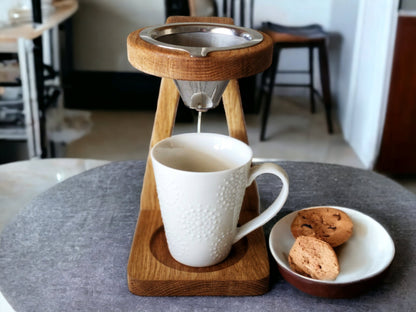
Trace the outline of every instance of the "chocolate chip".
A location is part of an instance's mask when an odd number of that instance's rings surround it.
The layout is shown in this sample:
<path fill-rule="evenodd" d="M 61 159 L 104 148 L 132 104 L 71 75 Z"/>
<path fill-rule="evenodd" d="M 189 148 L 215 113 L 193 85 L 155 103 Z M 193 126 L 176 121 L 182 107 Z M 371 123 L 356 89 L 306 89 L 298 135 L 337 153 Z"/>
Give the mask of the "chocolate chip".
<path fill-rule="evenodd" d="M 338 221 L 341 220 L 341 215 L 339 214 L 333 214 L 333 216 L 337 217 Z"/>

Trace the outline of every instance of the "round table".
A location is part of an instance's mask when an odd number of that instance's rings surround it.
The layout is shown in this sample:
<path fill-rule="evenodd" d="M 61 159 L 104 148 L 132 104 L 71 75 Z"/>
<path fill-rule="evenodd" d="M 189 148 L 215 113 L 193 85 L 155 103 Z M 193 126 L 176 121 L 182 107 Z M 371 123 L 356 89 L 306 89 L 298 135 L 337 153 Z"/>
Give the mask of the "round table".
<path fill-rule="evenodd" d="M 288 173 L 290 180 L 290 192 L 288 200 L 280 213 L 263 228 L 267 239 L 273 225 L 282 217 L 291 212 L 308 206 L 333 205 L 356 209 L 374 218 L 386 228 L 395 242 L 396 254 L 389 271 L 380 285 L 358 297 L 351 299 L 329 299 L 310 296 L 298 290 L 286 282 L 279 274 L 274 259 L 270 259 L 271 268 L 270 291 L 260 297 L 140 297 L 130 293 L 127 286 L 126 273 L 128 257 L 140 207 L 140 196 L 145 166 L 145 161 L 125 161 L 112 163 L 92 169 L 67 179 L 41 194 L 28 204 L 4 230 L 0 239 L 0 291 L 16 311 L 219 311 L 355 311 L 359 310 L 410 311 L 416 309 L 416 248 L 414 219 L 416 221 L 416 196 L 393 181 L 375 172 L 345 166 L 316 163 L 283 161 L 278 162 Z M 268 206 L 276 195 L 274 176 L 263 175 L 257 179 L 262 207 Z"/>

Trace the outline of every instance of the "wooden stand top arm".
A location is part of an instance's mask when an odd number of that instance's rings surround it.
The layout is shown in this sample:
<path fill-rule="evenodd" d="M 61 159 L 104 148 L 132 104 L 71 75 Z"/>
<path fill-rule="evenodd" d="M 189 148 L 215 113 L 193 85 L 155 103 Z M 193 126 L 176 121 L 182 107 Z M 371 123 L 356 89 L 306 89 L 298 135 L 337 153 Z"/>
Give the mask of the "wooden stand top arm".
<path fill-rule="evenodd" d="M 140 33 L 144 28 L 131 32 L 127 39 L 127 48 L 128 58 L 130 62 L 135 68 L 152 75 L 181 80 L 204 81 L 212 81 L 237 79 L 253 75 L 263 71 L 271 65 L 273 44 L 271 38 L 267 35 L 263 33 L 263 41 L 251 47 L 231 50 L 210 52 L 206 57 L 191 57 L 189 53 L 184 51 L 168 49 L 151 44 L 145 41 L 140 38 Z M 212 17 L 195 17 L 176 16 L 168 18 L 167 23 L 186 22 L 200 22 L 213 23 L 232 24 L 232 19 L 228 18 Z"/>

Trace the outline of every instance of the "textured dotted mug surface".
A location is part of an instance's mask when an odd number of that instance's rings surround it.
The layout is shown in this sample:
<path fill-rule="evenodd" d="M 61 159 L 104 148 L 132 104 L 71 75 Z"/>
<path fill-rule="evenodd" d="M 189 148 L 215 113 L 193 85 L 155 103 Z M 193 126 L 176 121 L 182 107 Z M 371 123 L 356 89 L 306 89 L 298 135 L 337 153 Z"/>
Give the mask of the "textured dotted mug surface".
<path fill-rule="evenodd" d="M 246 235 L 264 224 L 277 214 L 285 202 L 288 195 L 288 179 L 286 173 L 280 166 L 273 164 L 267 164 L 251 167 L 251 162 L 253 155 L 251 148 L 246 144 L 236 139 L 223 135 L 211 133 L 188 133 L 173 136 L 159 142 L 151 149 L 151 155 L 160 207 L 169 251 L 174 259 L 188 266 L 203 267 L 216 264 L 224 260 L 230 252 L 232 245 Z M 250 185 L 257 176 L 264 173 L 271 173 L 277 175 L 282 181 L 282 190 L 272 205 L 256 218 L 239 227 L 237 225 L 246 187 Z"/>

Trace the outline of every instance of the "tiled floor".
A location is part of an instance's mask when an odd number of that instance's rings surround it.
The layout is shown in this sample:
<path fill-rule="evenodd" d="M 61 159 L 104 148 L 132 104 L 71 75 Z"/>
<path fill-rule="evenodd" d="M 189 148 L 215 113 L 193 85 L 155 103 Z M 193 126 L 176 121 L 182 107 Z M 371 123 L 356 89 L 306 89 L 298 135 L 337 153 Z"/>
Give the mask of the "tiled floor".
<path fill-rule="evenodd" d="M 250 114 L 246 116 L 246 123 L 250 146 L 253 148 L 255 157 L 302 161 L 312 161 L 339 164 L 363 168 L 363 164 L 348 144 L 344 140 L 334 113 L 335 133 L 331 135 L 327 132 L 326 123 L 322 106 L 318 105 L 316 114 L 310 114 L 308 99 L 294 99 L 275 97 L 273 103 L 267 129 L 267 140 L 263 142 L 259 141 L 260 129 L 260 114 Z M 70 157 L 115 160 L 146 159 L 148 151 L 154 116 L 154 111 L 93 111 L 91 117 L 93 125 L 91 132 L 82 138 L 69 144 L 66 148 L 65 156 Z M 224 114 L 213 112 L 203 113 L 202 132 L 228 133 Z M 197 128 L 196 117 L 194 123 L 176 123 L 174 133 L 195 132 Z M 403 180 L 407 187 L 416 193 L 416 182 L 412 180 Z"/>
<path fill-rule="evenodd" d="M 290 101 L 286 99 L 275 99 L 275 104 L 272 108 L 267 130 L 267 140 L 263 142 L 259 141 L 260 125 L 260 114 L 247 114 L 246 123 L 250 146 L 254 149 L 255 157 L 261 157 L 294 160 L 315 161 L 344 164 L 359 167 L 363 166 L 353 151 L 344 140 L 337 124 L 333 135 L 328 135 L 323 112 L 319 111 L 315 114 L 310 114 L 308 104 L 301 101 Z M 91 116 L 93 124 L 92 132 L 67 146 L 66 157 L 96 158 L 110 160 L 145 159 L 148 151 L 154 116 L 154 111 L 93 111 Z M 225 116 L 221 113 L 209 111 L 202 116 L 202 132 L 227 133 Z M 176 123 L 174 133 L 195 132 L 197 128 L 196 117 L 194 123 Z"/>

